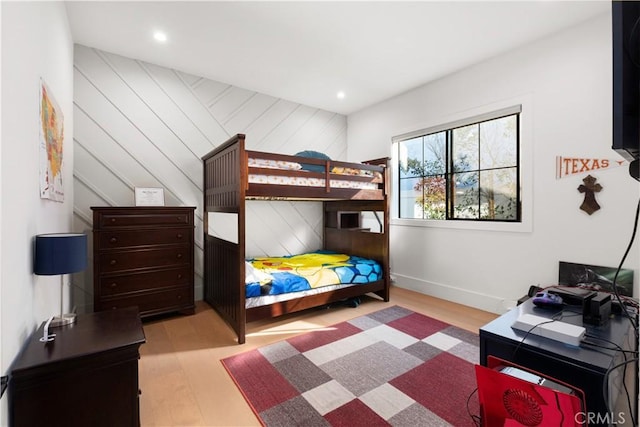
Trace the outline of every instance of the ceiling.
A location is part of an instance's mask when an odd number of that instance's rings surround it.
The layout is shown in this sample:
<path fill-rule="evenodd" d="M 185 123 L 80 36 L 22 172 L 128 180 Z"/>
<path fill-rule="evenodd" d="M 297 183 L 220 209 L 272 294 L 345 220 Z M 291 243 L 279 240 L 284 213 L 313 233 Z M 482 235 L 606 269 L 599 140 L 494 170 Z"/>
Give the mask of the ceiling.
<path fill-rule="evenodd" d="M 610 11 L 610 2 L 603 0 L 579 1 L 421 1 L 415 2 L 385 1 L 286 1 L 203 1 L 189 2 L 147 1 L 137 2 L 115 1 L 67 1 L 66 5 L 72 34 L 75 43 L 193 74 L 276 97 L 343 114 L 351 113 L 504 52 Z M 169 40 L 159 44 L 152 38 L 155 30 L 165 31 Z M 342 100 L 335 96 L 340 90 L 346 94 Z"/>

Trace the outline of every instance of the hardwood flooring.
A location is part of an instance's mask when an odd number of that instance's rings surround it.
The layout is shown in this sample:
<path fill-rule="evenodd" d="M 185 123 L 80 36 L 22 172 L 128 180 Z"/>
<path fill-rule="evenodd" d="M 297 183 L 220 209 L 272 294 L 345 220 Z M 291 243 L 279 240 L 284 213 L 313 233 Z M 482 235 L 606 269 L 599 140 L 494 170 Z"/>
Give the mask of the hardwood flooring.
<path fill-rule="evenodd" d="M 398 305 L 477 333 L 478 328 L 497 317 L 497 315 L 392 286 L 390 303 L 368 297 L 358 308 L 336 307 L 329 309 L 315 309 L 274 319 L 248 323 L 246 344 L 237 345 L 235 334 L 208 304 L 201 301 L 197 302 L 196 313 L 191 316 L 173 316 L 144 323 L 146 342 L 141 348 L 141 358 L 139 364 L 141 426 L 260 426 L 259 422 L 220 362 L 223 358 L 288 338 L 295 335 L 334 324 L 372 312 L 391 305 Z"/>

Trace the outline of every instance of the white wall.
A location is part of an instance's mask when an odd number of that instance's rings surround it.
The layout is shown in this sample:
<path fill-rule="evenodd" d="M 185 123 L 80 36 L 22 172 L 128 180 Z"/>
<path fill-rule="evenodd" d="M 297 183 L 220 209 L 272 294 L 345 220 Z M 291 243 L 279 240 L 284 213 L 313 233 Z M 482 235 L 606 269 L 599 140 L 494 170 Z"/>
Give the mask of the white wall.
<path fill-rule="evenodd" d="M 83 46 L 76 44 L 74 62 L 75 169 L 74 174 L 74 229 L 91 233 L 92 223 L 91 206 L 133 206 L 134 187 L 164 187 L 167 206 L 196 206 L 195 291 L 196 299 L 202 299 L 203 186 L 201 157 L 236 133 L 246 133 L 247 149 L 293 154 L 308 149 L 323 151 L 334 159 L 346 158 L 346 116 L 302 105 L 185 73 Z M 247 205 L 247 252 L 248 256 L 279 255 L 319 249 L 322 237 L 322 213 L 319 202 L 252 202 Z M 92 311 L 93 295 L 90 267 L 85 274 L 85 281 L 75 288 L 74 301 L 80 311 Z"/>
<path fill-rule="evenodd" d="M 636 206 L 640 193 L 638 182 L 629 177 L 626 167 L 591 173 L 605 189 L 596 195 L 602 209 L 590 216 L 578 208 L 585 197 L 576 190 L 587 173 L 555 180 L 555 156 L 620 159 L 611 148 L 611 27 L 609 14 L 604 14 L 594 20 L 472 67 L 348 116 L 349 159 L 390 155 L 391 138 L 397 135 L 522 102 L 522 136 L 523 191 L 525 223 L 518 227 L 491 227 L 487 230 L 443 227 L 412 227 L 395 220 L 391 228 L 391 269 L 398 285 L 498 313 L 502 312 L 527 291 L 530 285 L 549 285 L 557 283 L 559 261 L 565 261 L 617 267 L 630 240 Z M 637 241 L 623 267 L 635 269 L 634 294 L 638 295 L 639 256 Z"/>
<path fill-rule="evenodd" d="M 1 212 L 0 279 L 1 345 L 0 360 L 4 376 L 28 337 L 42 321 L 60 312 L 60 278 L 56 276 L 35 276 L 32 272 L 32 253 L 34 236 L 41 233 L 71 231 L 73 196 L 72 180 L 73 166 L 73 77 L 72 73 L 73 45 L 64 6 L 61 2 L 2 2 L 2 68 L 1 193 L 2 197 Z M 65 199 L 63 204 L 39 198 L 39 89 L 40 77 L 47 83 L 64 116 L 63 180 Z M 0 424 L 8 425 L 7 397 L 3 396 L 0 408 Z"/>

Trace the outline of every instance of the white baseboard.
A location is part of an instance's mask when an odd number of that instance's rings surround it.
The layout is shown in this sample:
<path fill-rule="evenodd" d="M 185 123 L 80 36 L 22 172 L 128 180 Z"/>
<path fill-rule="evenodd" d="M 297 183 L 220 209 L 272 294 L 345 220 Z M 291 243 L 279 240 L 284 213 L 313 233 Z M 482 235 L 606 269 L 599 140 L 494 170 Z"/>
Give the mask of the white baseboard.
<path fill-rule="evenodd" d="M 478 292 L 447 285 L 431 282 L 416 278 L 396 273 L 392 273 L 394 280 L 394 285 L 398 287 L 461 304 L 497 314 L 502 314 L 516 306 L 516 301 L 492 296 Z"/>

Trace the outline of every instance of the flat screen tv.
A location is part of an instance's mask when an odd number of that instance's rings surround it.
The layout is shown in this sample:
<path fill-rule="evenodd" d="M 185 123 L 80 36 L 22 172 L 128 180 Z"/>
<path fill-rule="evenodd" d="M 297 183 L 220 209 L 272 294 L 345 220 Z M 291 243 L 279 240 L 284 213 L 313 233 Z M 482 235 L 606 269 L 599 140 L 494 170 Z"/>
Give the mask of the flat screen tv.
<path fill-rule="evenodd" d="M 633 161 L 638 159 L 640 142 L 640 1 L 623 1 L 613 0 L 612 5 L 612 34 L 613 74 L 613 141 L 612 148 L 627 160 Z"/>

